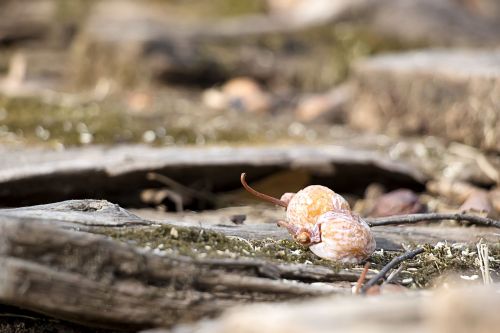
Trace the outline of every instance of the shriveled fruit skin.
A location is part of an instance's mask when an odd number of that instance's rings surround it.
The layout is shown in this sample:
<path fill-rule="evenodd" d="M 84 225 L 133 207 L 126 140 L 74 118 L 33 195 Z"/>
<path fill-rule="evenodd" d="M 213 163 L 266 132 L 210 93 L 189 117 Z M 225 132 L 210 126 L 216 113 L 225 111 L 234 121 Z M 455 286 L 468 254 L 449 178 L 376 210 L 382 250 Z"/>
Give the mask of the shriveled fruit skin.
<path fill-rule="evenodd" d="M 297 192 L 289 201 L 286 213 L 287 221 L 295 225 L 304 227 L 316 224 L 318 217 L 329 211 L 339 211 L 350 210 L 350 207 L 348 203 L 344 198 L 325 186 L 317 185 L 311 185 Z"/>
<path fill-rule="evenodd" d="M 376 246 L 376 242 L 368 225 L 363 219 L 349 211 L 338 212 L 334 211 L 330 211 L 321 215 L 316 223 L 320 224 L 321 232 L 321 242 L 310 246 L 311 251 L 322 258 L 345 263 L 351 263 L 355 264 L 367 259 L 373 252 Z"/>

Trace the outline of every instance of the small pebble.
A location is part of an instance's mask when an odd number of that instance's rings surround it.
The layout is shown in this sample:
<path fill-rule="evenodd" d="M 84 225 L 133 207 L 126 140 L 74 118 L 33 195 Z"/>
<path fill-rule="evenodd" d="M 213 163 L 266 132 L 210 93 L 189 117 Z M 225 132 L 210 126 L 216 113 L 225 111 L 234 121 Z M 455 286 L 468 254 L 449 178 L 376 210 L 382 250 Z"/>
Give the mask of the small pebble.
<path fill-rule="evenodd" d="M 244 214 L 238 214 L 230 216 L 230 220 L 235 224 L 239 225 L 243 224 L 246 219 L 246 215 Z"/>

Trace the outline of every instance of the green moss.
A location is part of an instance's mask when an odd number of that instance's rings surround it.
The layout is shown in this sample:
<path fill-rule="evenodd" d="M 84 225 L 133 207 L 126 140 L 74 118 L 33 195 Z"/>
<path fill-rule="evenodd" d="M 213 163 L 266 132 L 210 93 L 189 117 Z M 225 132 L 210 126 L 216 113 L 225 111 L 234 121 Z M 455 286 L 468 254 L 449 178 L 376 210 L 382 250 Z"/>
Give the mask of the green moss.
<path fill-rule="evenodd" d="M 173 253 L 195 257 L 203 256 L 226 257 L 226 256 L 233 257 L 246 252 L 250 253 L 252 250 L 251 245 L 244 241 L 230 238 L 218 233 L 196 228 L 185 228 L 162 225 L 162 226 L 144 228 L 108 230 L 104 228 L 96 232 L 104 234 L 118 240 L 131 243 L 140 247 L 144 247 L 155 250 L 159 252 Z"/>
<path fill-rule="evenodd" d="M 94 103 L 85 103 L 66 106 L 62 103 L 46 103 L 37 99 L 0 97 L 0 142 L 14 136 L 18 140 L 30 144 L 60 145 L 69 146 L 89 144 L 148 143 L 155 145 L 230 143 L 254 143 L 275 142 L 281 138 L 287 139 L 288 135 L 287 131 L 290 120 L 273 122 L 264 121 L 266 117 L 259 118 L 252 115 L 229 111 L 224 113 L 207 110 L 195 102 L 167 94 L 156 96 L 155 105 L 143 112 L 134 112 L 126 102 L 116 98 Z"/>
<path fill-rule="evenodd" d="M 140 247 L 145 247 L 159 253 L 171 253 L 196 257 L 251 257 L 269 259 L 277 262 L 296 263 L 308 263 L 321 265 L 337 269 L 342 267 L 335 263 L 319 258 L 306 248 L 290 240 L 277 240 L 269 239 L 249 241 L 238 237 L 226 236 L 219 233 L 196 228 L 185 228 L 162 225 L 162 226 L 142 228 L 109 230 L 109 228 L 100 229 L 96 231 L 117 240 L 124 241 Z"/>
<path fill-rule="evenodd" d="M 81 144 L 87 142 L 97 143 L 124 142 L 138 140 L 139 132 L 137 134 L 138 124 L 133 122 L 131 118 L 121 113 L 117 110 L 102 110 L 99 105 L 94 104 L 70 107 L 50 105 L 34 99 L 10 99 L 0 98 L 0 106 L 6 113 L 6 117 L 2 122 L 3 130 L 13 133 L 30 143 L 45 142 L 72 145 Z"/>
<path fill-rule="evenodd" d="M 411 280 L 410 286 L 418 288 L 425 288 L 434 287 L 436 279 L 447 274 L 474 275 L 481 276 L 476 248 L 463 245 L 451 245 L 445 244 L 437 246 L 424 245 L 425 252 L 413 258 L 402 263 L 403 269 L 398 278 L 400 282 L 405 279 Z M 490 268 L 494 280 L 500 278 L 500 243 L 496 244 L 489 244 Z M 369 259 L 373 264 L 371 268 L 380 269 L 391 261 L 395 257 L 402 254 L 399 252 L 377 252 Z"/>
<path fill-rule="evenodd" d="M 361 27 L 351 24 L 347 25 L 325 25 L 288 33 L 273 33 L 254 36 L 245 36 L 238 39 L 226 39 L 221 42 L 212 41 L 200 44 L 198 52 L 203 62 L 210 64 L 214 70 L 225 75 L 248 75 L 259 76 L 259 61 L 241 60 L 245 59 L 260 59 L 264 62 L 273 59 L 274 63 L 267 69 L 261 68 L 261 79 L 275 85 L 290 87 L 303 91 L 322 91 L 330 89 L 347 78 L 352 64 L 358 59 L 377 53 L 415 48 L 421 45 L 407 45 L 394 40 L 383 38 Z M 249 70 L 250 65 L 253 69 Z"/>
<path fill-rule="evenodd" d="M 214 0 L 210 1 L 198 0 L 156 0 L 156 2 L 167 6 L 178 15 L 180 14 L 186 16 L 206 19 L 209 18 L 214 18 L 229 17 L 261 13 L 265 10 L 265 0 Z"/>
<path fill-rule="evenodd" d="M 269 239 L 248 241 L 237 237 L 225 236 L 219 233 L 195 228 L 180 228 L 164 225 L 153 228 L 121 229 L 114 230 L 104 229 L 97 231 L 118 240 L 129 242 L 141 247 L 146 247 L 158 253 L 172 253 L 197 257 L 248 257 L 261 258 L 277 262 L 290 263 L 307 263 L 329 267 L 335 270 L 342 268 L 362 267 L 362 265 L 344 265 L 319 258 L 306 248 L 290 240 L 277 240 Z M 424 245 L 425 252 L 413 258 L 402 263 L 403 268 L 395 281 L 413 288 L 428 288 L 434 286 L 436 278 L 448 273 L 472 275 L 481 275 L 475 248 L 469 248 L 464 246 L 446 245 L 434 246 Z M 403 251 L 376 251 L 369 259 L 372 270 L 380 270 L 393 259 L 403 253 Z M 489 245 L 490 265 L 493 279 L 500 278 L 500 244 Z"/>

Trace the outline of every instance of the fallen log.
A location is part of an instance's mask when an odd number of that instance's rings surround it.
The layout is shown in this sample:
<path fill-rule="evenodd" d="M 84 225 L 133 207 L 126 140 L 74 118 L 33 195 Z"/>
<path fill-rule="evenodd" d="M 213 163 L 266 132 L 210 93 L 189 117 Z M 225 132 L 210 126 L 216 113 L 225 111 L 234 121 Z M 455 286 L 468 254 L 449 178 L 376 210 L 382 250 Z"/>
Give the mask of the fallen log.
<path fill-rule="evenodd" d="M 292 169 L 303 170 L 320 181 L 336 183 L 336 190 L 364 188 L 368 182 L 377 181 L 418 188 L 426 179 L 426 175 L 418 169 L 401 161 L 395 161 L 378 152 L 339 146 L 304 146 L 300 145 L 267 147 L 184 147 L 156 148 L 140 145 L 132 145 L 112 148 L 98 146 L 57 151 L 35 149 L 19 150 L 2 150 L 2 159 L 0 163 L 0 202 L 5 206 L 16 206 L 50 202 L 74 198 L 100 197 L 123 204 L 141 204 L 140 192 L 146 188 L 157 187 L 162 185 L 147 178 L 148 172 L 156 172 L 167 176 L 186 186 L 196 183 L 209 183 L 206 187 L 215 192 L 232 190 L 240 188 L 239 174 L 245 169 L 255 180 L 280 171 Z M 352 177 L 347 175 L 354 168 L 358 176 Z"/>
<path fill-rule="evenodd" d="M 183 228 L 191 228 L 216 232 L 228 236 L 240 237 L 247 240 L 282 239 L 290 239 L 288 232 L 282 228 L 276 226 L 276 221 L 283 218 L 283 211 L 276 209 L 267 209 L 264 213 L 260 207 L 237 207 L 229 209 L 191 213 L 164 213 L 147 210 L 135 210 L 131 213 L 115 204 L 101 200 L 71 200 L 52 204 L 10 209 L 0 209 L 0 217 L 13 218 L 23 221 L 59 227 L 65 229 L 78 230 L 99 233 L 115 229 L 128 229 L 149 230 L 159 225 Z M 378 248 L 391 251 L 402 250 L 402 244 L 421 243 L 435 244 L 444 241 L 452 243 L 465 243 L 474 244 L 481 239 L 490 242 L 496 242 L 500 239 L 497 234 L 491 232 L 491 228 L 479 227 L 474 228 L 454 227 L 441 227 L 440 226 L 377 226 L 372 229 L 376 238 Z M 248 217 L 244 224 L 236 225 L 231 221 L 231 217 L 235 212 L 242 213 Z"/>
<path fill-rule="evenodd" d="M 191 322 L 207 316 L 212 316 L 234 305 L 252 302 L 274 302 L 321 295 L 350 293 L 350 283 L 358 280 L 360 269 L 333 267 L 326 262 L 321 265 L 301 264 L 254 257 L 246 250 L 252 248 L 251 241 L 262 239 L 288 237 L 284 231 L 270 224 L 247 221 L 243 225 L 231 226 L 219 217 L 208 219 L 209 223 L 203 224 L 203 214 L 197 222 L 193 216 L 171 223 L 172 217 L 161 221 L 146 220 L 105 201 L 81 200 L 31 207 L 0 210 L 0 304 L 5 304 L 90 326 L 135 330 L 150 327 L 170 327 L 177 324 Z M 478 237 L 484 237 L 484 241 L 498 242 L 498 236 L 478 228 L 441 228 L 413 227 L 413 233 L 397 227 L 376 227 L 374 231 L 380 244 L 399 248 L 401 239 L 432 242 L 439 240 L 474 242 Z M 128 240 L 119 236 L 128 233 L 138 238 L 159 230 L 157 236 L 162 244 L 179 244 L 179 248 L 168 248 L 161 251 L 148 245 L 152 240 L 146 238 L 146 243 L 139 243 L 132 238 L 127 244 L 109 238 Z M 198 249 L 206 250 L 215 245 L 224 250 L 234 250 L 236 244 L 241 252 L 237 257 L 223 256 L 235 252 L 219 251 L 223 257 L 210 255 Z M 182 240 L 184 230 L 189 230 L 197 240 L 185 240 L 189 248 L 183 252 L 180 243 L 166 243 L 167 238 Z M 224 243 L 224 235 L 248 238 L 235 240 L 235 244 Z M 216 242 L 206 242 L 212 237 Z M 368 278 L 374 277 L 371 271 Z"/>
<path fill-rule="evenodd" d="M 341 276 L 323 266 L 318 269 L 304 265 L 292 266 L 278 265 L 263 261 L 209 260 L 179 256 L 159 256 L 141 251 L 133 246 L 111 240 L 103 236 L 60 229 L 53 225 L 46 225 L 11 217 L 1 216 L 0 221 L 0 261 L 2 269 L 0 275 L 0 303 L 11 305 L 90 326 L 119 328 L 131 330 L 142 327 L 167 326 L 215 314 L 230 306 L 252 301 L 272 301 L 342 292 L 347 290 L 324 285 L 320 286 L 306 284 L 299 281 L 301 275 L 303 279 L 340 280 L 349 275 L 345 270 Z M 350 273 L 350 281 L 357 277 Z"/>

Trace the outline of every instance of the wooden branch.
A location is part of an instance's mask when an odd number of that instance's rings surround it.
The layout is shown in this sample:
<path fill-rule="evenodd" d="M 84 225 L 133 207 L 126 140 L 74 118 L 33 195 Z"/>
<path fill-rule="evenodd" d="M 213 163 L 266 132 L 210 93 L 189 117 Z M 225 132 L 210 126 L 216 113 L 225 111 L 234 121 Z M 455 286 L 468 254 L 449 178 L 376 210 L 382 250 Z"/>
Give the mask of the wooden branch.
<path fill-rule="evenodd" d="M 423 253 L 425 250 L 422 248 L 418 248 L 408 252 L 391 260 L 388 264 L 381 269 L 379 273 L 372 278 L 362 287 L 361 292 L 364 293 L 372 286 L 379 282 L 379 281 L 385 277 L 389 270 L 393 268 L 399 264 L 404 261 L 412 258 L 419 254 Z"/>
<path fill-rule="evenodd" d="M 427 213 L 423 214 L 414 214 L 376 218 L 367 218 L 366 222 L 372 227 L 382 226 L 387 225 L 412 224 L 424 221 L 431 221 L 436 222 L 444 220 L 454 220 L 458 222 L 467 222 L 478 225 L 483 226 L 500 228 L 500 221 L 469 214 L 455 213 Z"/>

